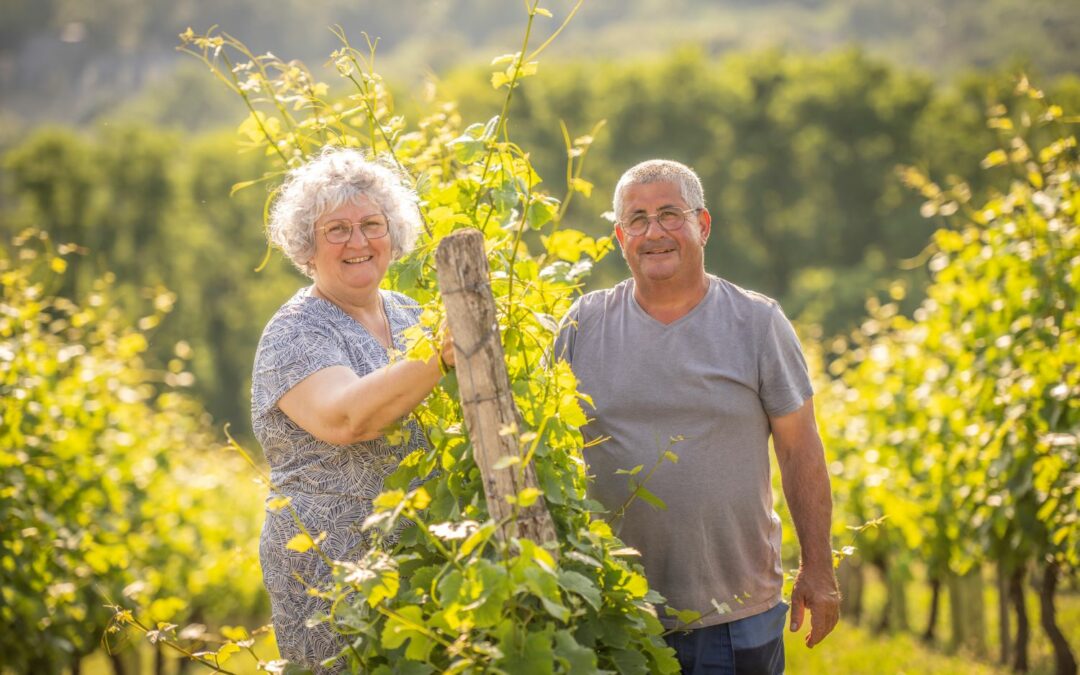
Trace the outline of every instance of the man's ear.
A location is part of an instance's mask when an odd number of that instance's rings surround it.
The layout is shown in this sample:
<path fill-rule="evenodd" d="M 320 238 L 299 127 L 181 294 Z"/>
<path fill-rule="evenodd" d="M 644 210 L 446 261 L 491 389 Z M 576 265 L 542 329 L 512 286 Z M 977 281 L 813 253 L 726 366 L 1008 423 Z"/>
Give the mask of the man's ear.
<path fill-rule="evenodd" d="M 625 257 L 625 239 L 626 235 L 620 226 L 617 223 L 614 227 L 614 233 L 617 240 L 622 251 Z"/>
<path fill-rule="evenodd" d="M 698 215 L 698 222 L 700 230 L 700 240 L 703 245 L 707 242 L 711 231 L 711 216 L 708 210 L 703 208 Z"/>

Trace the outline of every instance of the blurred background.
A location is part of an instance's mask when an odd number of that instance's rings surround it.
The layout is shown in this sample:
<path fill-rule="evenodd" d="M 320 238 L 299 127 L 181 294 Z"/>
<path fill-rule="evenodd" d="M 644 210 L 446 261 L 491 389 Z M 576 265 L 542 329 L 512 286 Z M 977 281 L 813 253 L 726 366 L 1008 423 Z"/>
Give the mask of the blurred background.
<path fill-rule="evenodd" d="M 938 223 L 919 215 L 920 197 L 901 185 L 896 167 L 915 164 L 937 179 L 976 176 L 978 163 L 998 142 L 984 122 L 989 103 L 1010 95 L 1016 73 L 1025 72 L 1067 108 L 1080 100 L 1080 5 L 1062 0 L 943 1 L 804 0 L 800 1 L 623 0 L 587 3 L 545 55 L 538 75 L 514 97 L 512 134 L 531 156 L 553 195 L 564 192 L 565 152 L 560 120 L 575 138 L 606 119 L 588 158 L 584 176 L 596 186 L 590 198 L 577 197 L 569 214 L 573 225 L 593 235 L 609 231 L 610 192 L 620 172 L 642 158 L 671 157 L 693 166 L 702 177 L 716 226 L 707 254 L 709 271 L 779 299 L 790 316 L 833 336 L 861 320 L 866 295 L 900 276 L 917 290 L 926 274 L 903 272 L 898 264 L 919 254 Z M 376 66 L 396 94 L 397 111 L 412 120 L 440 100 L 457 100 L 464 119 L 485 121 L 498 112 L 502 96 L 488 85 L 488 61 L 519 48 L 525 8 L 506 0 L 290 1 L 103 0 L 92 2 L 6 0 L 0 10 L 0 211 L 6 236 L 32 224 L 87 248 L 70 283 L 83 286 L 108 269 L 116 274 L 122 297 L 161 283 L 178 297 L 156 334 L 150 353 L 167 361 L 178 339 L 191 346 L 195 390 L 217 420 L 246 430 L 249 367 L 261 326 L 301 279 L 278 257 L 259 275 L 252 272 L 264 255 L 260 220 L 267 187 L 261 184 L 229 198 L 230 185 L 261 174 L 260 157 L 240 151 L 234 131 L 247 115 L 242 103 L 195 59 L 176 50 L 178 33 L 218 25 L 257 52 L 302 60 L 333 87 L 337 77 L 323 64 L 340 44 L 328 27 L 340 24 L 356 47 L 377 38 Z M 589 279 L 593 287 L 609 285 L 627 272 L 614 254 Z M 552 19 L 538 18 L 538 34 L 553 31 L 574 3 L 551 1 Z"/>
<path fill-rule="evenodd" d="M 688 163 L 700 173 L 716 226 L 707 254 L 709 271 L 779 299 L 790 316 L 833 336 L 861 320 L 866 295 L 900 276 L 917 289 L 926 274 L 903 272 L 898 263 L 918 255 L 939 223 L 919 215 L 920 196 L 902 186 L 896 167 L 914 164 L 936 179 L 976 176 L 979 162 L 998 141 L 984 121 L 989 104 L 1010 94 L 1016 74 L 1025 72 L 1065 108 L 1080 101 L 1080 5 L 1062 0 L 918 1 L 826 0 L 781 1 L 623 0 L 586 3 L 545 55 L 538 75 L 514 97 L 513 132 L 557 197 L 565 191 L 565 148 L 559 122 L 577 137 L 604 119 L 584 171 L 596 188 L 588 199 L 577 195 L 570 213 L 572 224 L 592 235 L 609 232 L 610 189 L 622 170 L 642 159 L 667 156 Z M 71 283 L 83 286 L 109 268 L 125 297 L 160 283 L 177 296 L 175 308 L 157 331 L 151 353 L 167 361 L 178 339 L 191 346 L 195 390 L 217 420 L 246 430 L 249 367 L 261 326 L 301 279 L 278 257 L 259 275 L 252 272 L 264 256 L 260 220 L 267 187 L 261 184 L 229 198 L 230 185 L 261 174 L 260 157 L 240 151 L 234 131 L 247 115 L 242 103 L 195 59 L 176 50 L 178 33 L 218 25 L 257 52 L 301 60 L 334 87 L 336 77 L 325 61 L 340 44 L 329 28 L 340 24 L 355 47 L 377 38 L 376 67 L 395 92 L 397 112 L 412 120 L 439 100 L 457 100 L 464 119 L 485 121 L 498 112 L 502 96 L 488 85 L 489 60 L 520 48 L 523 3 L 502 0 L 290 1 L 219 0 L 215 1 L 102 0 L 93 2 L 6 0 L 0 10 L 0 152 L 4 156 L 0 208 L 5 235 L 32 224 L 87 248 Z M 590 278 L 591 287 L 608 286 L 627 272 L 614 254 Z M 574 3 L 558 0 L 548 3 L 555 17 L 537 19 L 541 37 L 556 27 Z"/>
<path fill-rule="evenodd" d="M 576 194 L 565 222 L 594 236 L 610 233 L 611 188 L 624 168 L 649 157 L 669 157 L 689 164 L 701 174 L 714 224 L 705 262 L 710 272 L 778 299 L 809 341 L 826 343 L 865 322 L 867 299 L 898 300 L 901 313 L 917 307 L 930 280 L 923 252 L 944 220 L 919 210 L 925 198 L 902 183 L 903 167 L 914 167 L 946 186 L 963 181 L 975 195 L 1008 188 L 1009 178 L 980 171 L 980 163 L 1001 141 L 985 120 L 995 104 L 1012 102 L 1021 72 L 1068 112 L 1080 112 L 1080 3 L 1068 0 L 588 0 L 512 101 L 511 135 L 527 150 L 552 195 L 565 194 L 566 149 L 560 122 L 573 139 L 602 122 L 584 166 L 592 195 Z M 146 343 L 131 352 L 109 352 L 119 369 L 137 354 L 141 377 L 168 381 L 200 410 L 198 434 L 220 435 L 224 426 L 248 446 L 250 369 L 257 340 L 269 316 L 305 281 L 278 253 L 257 273 L 266 252 L 261 220 L 269 187 L 261 183 L 230 196 L 231 186 L 263 174 L 266 158 L 242 148 L 236 129 L 248 115 L 242 103 L 197 60 L 177 50 L 179 32 L 219 27 L 259 52 L 303 61 L 332 88 L 339 86 L 327 56 L 340 45 L 329 28 L 339 24 L 356 47 L 377 39 L 375 65 L 394 94 L 396 112 L 411 121 L 445 101 L 455 101 L 465 121 L 485 121 L 499 112 L 503 94 L 490 87 L 491 58 L 520 49 L 526 9 L 516 0 L 91 0 L 4 0 L 0 6 L 0 242 L 14 257 L 22 244 L 9 243 L 28 226 L 48 232 L 54 244 L 75 244 L 66 272 L 48 291 L 59 298 L 97 298 L 101 319 L 146 328 Z M 246 584 L 237 622 L 266 617 L 252 556 L 259 509 L 246 506 L 249 522 L 244 536 L 213 534 L 214 547 L 244 557 Z M 900 638 L 877 646 L 894 659 L 916 658 L 907 672 L 971 672 L 963 659 L 937 661 Z M 628 274 L 617 252 L 597 265 L 587 288 L 609 286 Z M 537 18 L 535 45 L 557 27 L 575 3 L 549 0 L 553 18 Z M 26 592 L 52 593 L 60 604 L 70 589 L 27 582 Z M 120 585 L 116 591 L 132 598 L 158 590 Z M 69 635 L 65 654 L 91 648 Z M 884 604 L 884 592 L 869 591 L 869 603 Z M 1080 606 L 1074 600 L 1069 616 L 1080 625 Z M 257 488 L 232 495 L 257 500 Z M 117 409 L 133 403 L 118 394 Z"/>

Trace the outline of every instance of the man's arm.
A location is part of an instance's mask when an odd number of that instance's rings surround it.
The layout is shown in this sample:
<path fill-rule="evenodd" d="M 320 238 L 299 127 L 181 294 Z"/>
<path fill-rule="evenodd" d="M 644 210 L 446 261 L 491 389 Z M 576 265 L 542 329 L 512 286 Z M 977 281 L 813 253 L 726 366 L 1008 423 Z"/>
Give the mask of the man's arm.
<path fill-rule="evenodd" d="M 780 469 L 784 493 L 800 544 L 801 559 L 792 594 L 791 631 L 797 631 L 802 624 L 805 610 L 811 611 L 811 629 L 806 638 L 807 647 L 813 647 L 829 634 L 838 621 L 840 597 L 832 563 L 831 530 L 832 503 L 829 478 L 824 456 L 824 450 L 816 425 L 812 398 L 796 411 L 783 416 L 770 418 L 774 447 Z"/>

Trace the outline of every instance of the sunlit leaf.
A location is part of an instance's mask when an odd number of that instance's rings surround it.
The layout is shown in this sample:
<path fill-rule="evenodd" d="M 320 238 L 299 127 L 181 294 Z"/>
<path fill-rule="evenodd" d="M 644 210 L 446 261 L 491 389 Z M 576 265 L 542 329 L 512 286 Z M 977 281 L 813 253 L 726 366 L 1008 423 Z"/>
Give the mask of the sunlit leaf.
<path fill-rule="evenodd" d="M 296 535 L 289 540 L 286 545 L 286 549 L 302 553 L 306 552 L 314 546 L 314 542 L 308 534 L 303 532 Z"/>

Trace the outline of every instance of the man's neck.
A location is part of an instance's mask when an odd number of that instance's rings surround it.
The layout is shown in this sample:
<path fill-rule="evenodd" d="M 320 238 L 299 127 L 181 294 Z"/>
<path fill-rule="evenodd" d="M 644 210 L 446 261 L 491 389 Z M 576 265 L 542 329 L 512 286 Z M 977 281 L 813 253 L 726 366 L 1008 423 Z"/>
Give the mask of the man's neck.
<path fill-rule="evenodd" d="M 635 279 L 634 299 L 651 317 L 664 324 L 670 324 L 686 315 L 701 302 L 710 287 L 708 279 L 703 270 L 700 275 L 690 282 L 674 279 L 658 282 L 642 283 Z"/>

